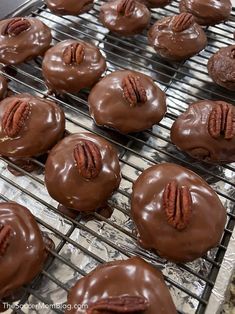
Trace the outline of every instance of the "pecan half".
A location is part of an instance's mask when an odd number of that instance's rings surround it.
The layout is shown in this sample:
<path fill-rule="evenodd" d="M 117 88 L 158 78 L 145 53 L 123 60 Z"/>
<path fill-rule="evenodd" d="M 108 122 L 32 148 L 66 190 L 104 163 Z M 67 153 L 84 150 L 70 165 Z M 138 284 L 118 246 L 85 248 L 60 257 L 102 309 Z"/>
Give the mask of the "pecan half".
<path fill-rule="evenodd" d="M 140 78 L 134 75 L 130 74 L 123 79 L 122 84 L 123 92 L 124 96 L 130 105 L 132 107 L 136 105 L 138 103 L 144 103 L 147 101 L 147 97 L 146 92 L 140 81 Z"/>
<path fill-rule="evenodd" d="M 87 311 L 87 314 L 106 313 L 104 314 L 125 313 L 133 313 L 131 314 L 143 312 L 148 309 L 149 305 L 148 300 L 145 298 L 141 296 L 120 296 L 116 297 L 110 297 L 103 299 L 100 300 L 91 305 Z"/>
<path fill-rule="evenodd" d="M 9 104 L 3 116 L 2 121 L 2 128 L 6 134 L 10 137 L 14 137 L 18 135 L 25 123 L 25 122 L 29 115 L 30 111 L 30 106 L 27 102 L 19 100 L 16 100 Z"/>
<path fill-rule="evenodd" d="M 194 18 L 192 14 L 188 13 L 181 13 L 173 18 L 172 27 L 173 31 L 176 32 L 181 32 L 189 28 L 194 22 Z"/>
<path fill-rule="evenodd" d="M 232 139 L 235 135 L 235 110 L 234 110 L 232 105 L 225 103 L 217 103 L 215 107 L 211 112 L 209 116 L 208 123 L 208 129 L 209 133 L 212 137 L 217 139 L 221 136 L 222 136 L 227 140 L 228 140 Z"/>
<path fill-rule="evenodd" d="M 174 179 L 166 185 L 163 195 L 163 205 L 167 218 L 168 223 L 178 230 L 182 230 L 186 228 L 188 224 L 191 217 L 192 209 L 191 210 L 192 202 L 191 195 L 188 187 L 184 186 L 180 187 Z"/>
<path fill-rule="evenodd" d="M 100 151 L 97 145 L 94 143 L 88 140 L 84 140 L 79 143 L 78 143 L 74 149 L 74 156 L 77 166 L 78 171 L 81 176 L 87 179 L 92 179 L 98 176 L 101 170 L 102 166 L 102 159 Z"/>
<path fill-rule="evenodd" d="M 84 57 L 85 51 L 84 45 L 81 43 L 73 43 L 65 48 L 64 52 L 62 57 L 65 64 L 68 65 L 75 64 L 79 64 L 83 61 Z"/>
<path fill-rule="evenodd" d="M 25 18 L 15 18 L 8 23 L 7 23 L 3 29 L 3 35 L 5 35 L 16 36 L 25 31 L 29 29 L 31 25 L 29 21 Z"/>
<path fill-rule="evenodd" d="M 121 0 L 117 7 L 117 12 L 118 14 L 122 14 L 127 17 L 131 16 L 135 8 L 135 0 Z"/>
<path fill-rule="evenodd" d="M 3 256 L 5 253 L 9 245 L 11 236 L 12 236 L 12 231 L 13 231 L 10 225 L 4 225 L 0 224 L 0 256 Z"/>

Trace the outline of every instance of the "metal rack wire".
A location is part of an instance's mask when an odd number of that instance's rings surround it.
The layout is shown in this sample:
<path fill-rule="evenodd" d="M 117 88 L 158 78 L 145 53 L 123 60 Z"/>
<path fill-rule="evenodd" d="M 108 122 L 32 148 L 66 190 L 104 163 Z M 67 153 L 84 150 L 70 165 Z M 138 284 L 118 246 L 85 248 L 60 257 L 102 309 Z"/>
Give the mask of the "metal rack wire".
<path fill-rule="evenodd" d="M 17 304 L 36 303 L 52 304 L 56 298 L 48 297 L 48 291 L 41 287 L 53 286 L 53 291 L 65 301 L 67 293 L 72 284 L 89 270 L 111 258 L 128 257 L 134 255 L 140 255 L 154 265 L 162 269 L 175 301 L 179 313 L 204 313 L 234 228 L 235 220 L 235 195 L 234 191 L 235 181 L 235 165 L 211 166 L 198 162 L 177 151 L 170 141 L 169 134 L 170 128 L 176 117 L 186 109 L 189 103 L 204 98 L 221 99 L 234 104 L 234 94 L 214 85 L 208 76 L 206 66 L 208 58 L 219 48 L 233 43 L 233 33 L 235 26 L 235 10 L 228 22 L 206 29 L 209 41 L 207 48 L 198 55 L 182 63 L 171 63 L 159 59 L 147 43 L 146 33 L 130 38 L 122 38 L 110 33 L 100 24 L 98 17 L 100 6 L 104 1 L 96 1 L 95 8 L 88 13 L 78 17 L 65 16 L 59 17 L 50 12 L 41 1 L 35 0 L 16 14 L 38 17 L 52 29 L 54 43 L 64 39 L 78 38 L 92 42 L 99 47 L 107 59 L 108 67 L 107 73 L 119 69 L 129 68 L 151 75 L 166 93 L 168 104 L 168 113 L 158 126 L 139 134 L 123 136 L 107 130 L 96 127 L 88 113 L 87 102 L 88 90 L 75 95 L 67 94 L 63 96 L 48 95 L 41 73 L 41 58 L 17 66 L 12 66 L 2 69 L 3 74 L 10 80 L 10 88 L 15 93 L 28 92 L 57 101 L 65 111 L 66 119 L 66 127 L 70 132 L 87 131 L 103 136 L 116 146 L 118 151 L 123 177 L 120 188 L 110 201 L 114 214 L 109 220 L 95 212 L 92 222 L 85 220 L 79 215 L 76 219 L 72 219 L 58 212 L 55 202 L 48 197 L 44 184 L 43 175 L 28 173 L 0 156 L 0 201 L 11 199 L 20 203 L 28 203 L 42 229 L 48 232 L 56 243 L 56 249 L 50 251 L 53 261 L 32 284 L 25 287 L 25 294 Z M 136 245 L 136 238 L 131 231 L 132 227 L 129 211 L 129 202 L 132 184 L 142 171 L 152 164 L 166 161 L 177 163 L 188 167 L 204 177 L 215 190 L 227 208 L 227 224 L 219 247 L 195 263 L 173 266 L 161 259 L 151 252 L 147 252 Z M 164 16 L 178 13 L 178 1 L 173 1 L 172 5 L 162 9 L 152 11 L 152 22 Z M 68 248 L 92 261 L 84 265 L 75 263 L 73 255 L 67 256 Z M 6 169 L 7 165 L 21 172 L 28 185 L 20 178 L 14 178 Z M 101 255 L 93 247 L 100 242 L 110 254 Z M 64 270 L 73 274 L 73 280 L 68 280 L 61 275 Z M 47 313 L 61 313 L 61 309 L 51 307 Z M 182 280 L 171 273 L 171 267 L 178 271 Z M 64 227 L 55 228 L 55 221 L 60 221 Z M 14 312 L 22 313 L 15 302 Z M 191 285 L 195 281 L 200 285 L 200 289 Z M 14 192 L 4 192 L 2 187 L 6 187 Z M 31 160 L 43 168 L 43 164 L 36 160 Z M 42 219 L 44 210 L 46 219 Z"/>

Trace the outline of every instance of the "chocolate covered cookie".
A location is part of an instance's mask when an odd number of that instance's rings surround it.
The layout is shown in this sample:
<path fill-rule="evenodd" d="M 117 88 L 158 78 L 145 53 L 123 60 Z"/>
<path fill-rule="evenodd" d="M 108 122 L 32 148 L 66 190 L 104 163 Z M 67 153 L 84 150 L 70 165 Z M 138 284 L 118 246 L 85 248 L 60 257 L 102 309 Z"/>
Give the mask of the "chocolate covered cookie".
<path fill-rule="evenodd" d="M 27 159 L 31 157 L 36 157 L 48 152 L 63 136 L 65 128 L 65 118 L 62 110 L 56 103 L 27 94 L 19 94 L 19 95 L 6 98 L 0 103 L 0 154 L 7 157 L 16 164 L 27 171 L 32 171 L 35 165 Z"/>
<path fill-rule="evenodd" d="M 73 40 L 66 40 L 59 43 L 46 52 L 42 65 L 42 69 L 46 84 L 50 90 L 60 93 L 70 92 L 71 93 L 78 93 L 81 89 L 92 87 L 99 79 L 106 69 L 106 62 L 99 49 L 92 44 L 86 42 Z"/>
<path fill-rule="evenodd" d="M 232 4 L 230 0 L 181 0 L 179 6 L 180 12 L 187 12 L 193 14 L 197 23 L 201 25 L 214 25 L 220 23 L 229 19 L 232 9 Z"/>
<path fill-rule="evenodd" d="M 219 244 L 225 226 L 226 218 L 226 211 L 217 195 L 214 191 L 203 179 L 193 172 L 181 166 L 174 164 L 166 163 L 164 164 L 156 165 L 144 171 L 133 185 L 133 194 L 131 200 L 131 214 L 135 223 L 138 235 L 140 245 L 147 249 L 153 249 L 162 257 L 174 262 L 188 262 L 203 256 L 209 250 Z"/>
<path fill-rule="evenodd" d="M 115 1 L 110 1 L 102 5 L 100 11 L 100 19 L 104 26 L 108 28 L 110 31 L 114 32 L 123 36 L 129 36 L 137 34 L 142 32 L 149 24 L 151 16 L 150 12 L 146 6 L 138 1 L 132 0 L 113 0 Z"/>
<path fill-rule="evenodd" d="M 43 238 L 39 228 L 33 216 L 28 209 L 16 203 L 10 202 L 0 203 L 0 285 L 0 303 L 6 298 L 15 294 L 22 286 L 31 282 L 42 270 L 45 262 L 48 256 L 47 245 L 49 245 L 48 238 Z"/>
<path fill-rule="evenodd" d="M 106 76 L 96 84 L 89 95 L 88 102 L 91 116 L 92 116 L 97 124 L 101 126 L 105 126 L 117 130 L 122 133 L 128 133 L 141 131 L 149 128 L 161 121 L 166 111 L 166 99 L 165 94 L 153 81 L 150 77 L 138 72 L 126 70 L 121 71 L 116 71 Z"/>
<path fill-rule="evenodd" d="M 137 256 L 126 260 L 115 261 L 99 266 L 89 274 L 78 281 L 68 294 L 68 308 L 66 314 L 106 313 L 130 313 L 159 314 L 176 314 L 176 310 L 169 292 L 169 290 L 165 283 L 161 272 Z M 87 305 L 76 309 L 76 304 Z"/>
<path fill-rule="evenodd" d="M 0 100 L 4 99 L 7 95 L 8 89 L 8 85 L 7 81 L 4 76 L 0 75 Z"/>
<path fill-rule="evenodd" d="M 35 18 L 16 17 L 0 21 L 0 62 L 4 64 L 18 64 L 25 61 L 44 54 L 46 50 L 50 47 L 50 45 L 52 38 L 50 29 L 41 21 L 39 19 Z"/>
<path fill-rule="evenodd" d="M 165 7 L 165 6 L 170 4 L 173 1 L 171 0 L 137 0 L 140 2 L 144 3 L 147 7 L 152 8 L 160 8 Z"/>
<path fill-rule="evenodd" d="M 94 211 L 105 206 L 108 199 L 118 187 L 121 179 L 119 162 L 117 154 L 115 150 L 109 142 L 98 136 L 90 133 L 78 133 L 66 137 L 55 146 L 51 151 L 47 160 L 45 168 L 45 181 L 49 194 L 56 200 L 65 207 L 79 211 Z"/>
<path fill-rule="evenodd" d="M 225 47 L 220 49 L 209 59 L 207 67 L 208 69 L 208 73 L 215 83 L 229 90 L 234 91 L 235 91 L 235 45 L 230 45 L 232 46 Z"/>
<path fill-rule="evenodd" d="M 219 101 L 203 100 L 190 105 L 186 112 L 179 116 L 177 120 L 174 123 L 171 130 L 171 140 L 178 148 L 195 158 L 208 162 L 215 163 L 224 163 L 235 162 L 235 107 L 232 105 L 222 101 Z"/>
<path fill-rule="evenodd" d="M 207 39 L 206 35 L 201 27 L 196 23 L 192 14 L 188 13 L 182 13 L 175 16 L 166 17 L 156 22 L 151 28 L 148 33 L 148 38 L 149 42 L 160 56 L 166 59 L 177 61 L 183 60 L 195 55 L 205 48 L 207 44 Z"/>
<path fill-rule="evenodd" d="M 48 0 L 44 0 L 47 5 L 48 8 L 54 13 L 60 15 L 77 15 L 82 14 L 88 11 L 92 8 L 93 4 L 93 0 Z"/>

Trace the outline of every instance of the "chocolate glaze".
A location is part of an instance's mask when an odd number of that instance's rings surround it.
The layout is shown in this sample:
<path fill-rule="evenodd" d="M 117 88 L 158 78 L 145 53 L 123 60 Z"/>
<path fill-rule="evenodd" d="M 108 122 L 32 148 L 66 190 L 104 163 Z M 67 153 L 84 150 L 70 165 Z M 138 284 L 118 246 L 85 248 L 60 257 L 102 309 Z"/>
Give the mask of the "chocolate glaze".
<path fill-rule="evenodd" d="M 172 0 L 137 0 L 140 2 L 144 3 L 147 7 L 152 8 L 159 8 L 164 7 L 172 2 Z"/>
<path fill-rule="evenodd" d="M 191 171 L 175 164 L 166 163 L 164 164 L 156 165 L 144 171 L 134 184 L 131 202 L 131 213 L 137 229 L 139 236 L 140 245 L 147 249 L 154 249 L 162 257 L 175 262 L 188 262 L 204 255 L 210 249 L 218 245 L 223 232 L 226 220 L 226 211 L 217 195 L 211 187 L 200 177 Z M 166 213 L 163 207 L 163 193 L 166 186 L 171 180 L 175 180 L 181 186 L 187 186 L 190 190 L 192 201 L 192 214 L 190 219 L 186 228 L 180 231 L 168 223 Z"/>
<path fill-rule="evenodd" d="M 22 32 L 18 35 L 14 36 L 6 35 L 3 34 L 6 26 L 9 22 L 15 20 L 13 18 L 0 21 L 0 62 L 7 64 L 17 64 L 33 58 L 37 56 L 41 55 L 49 48 L 52 38 L 50 30 L 43 22 L 36 18 L 26 18 L 30 24 L 30 28 Z"/>
<path fill-rule="evenodd" d="M 50 101 L 33 96 L 29 94 L 20 94 L 20 95 L 9 97 L 0 102 L 0 154 L 7 157 L 22 158 L 41 155 L 45 153 L 62 138 L 65 127 L 65 118 L 62 109 L 56 104 Z M 17 100 L 25 101 L 30 104 L 30 112 L 25 124 L 18 135 L 14 137 L 9 137 L 7 135 L 2 127 L 2 120 L 5 112 L 10 104 Z"/>
<path fill-rule="evenodd" d="M 127 16 L 122 13 L 118 13 L 118 5 L 124 0 L 115 0 L 107 3 L 101 6 L 100 13 L 100 19 L 104 26 L 108 28 L 111 31 L 119 34 L 123 36 L 128 36 L 137 34 L 142 32 L 149 24 L 151 16 L 150 12 L 146 6 L 138 1 L 134 1 L 134 9 L 131 14 Z"/>
<path fill-rule="evenodd" d="M 81 89 L 90 87 L 96 83 L 106 69 L 106 62 L 99 49 L 92 44 L 81 41 L 70 40 L 66 40 L 59 43 L 47 51 L 44 58 L 42 65 L 43 76 L 44 76 L 47 85 L 52 91 L 56 91 L 62 93 L 66 92 L 75 93 L 80 91 Z M 63 58 L 63 54 L 66 48 L 71 45 L 77 43 L 81 43 L 84 47 L 84 57 L 83 61 L 79 64 L 74 64 L 69 65 L 65 64 Z"/>
<path fill-rule="evenodd" d="M 78 15 L 84 13 L 88 11 L 92 8 L 93 4 L 93 0 L 45 0 L 45 2 L 50 10 L 54 13 L 60 15 Z"/>
<path fill-rule="evenodd" d="M 198 53 L 207 46 L 207 38 L 202 28 L 198 24 L 194 22 L 191 26 L 183 31 L 179 32 L 175 32 L 173 29 L 173 25 L 174 19 L 178 16 L 169 16 L 171 17 L 166 17 L 156 22 L 151 28 L 148 33 L 148 38 L 149 42 L 154 48 L 159 55 L 164 58 L 171 60 L 180 61 L 188 58 Z"/>
<path fill-rule="evenodd" d="M 214 25 L 222 22 L 229 19 L 232 9 L 232 4 L 230 0 L 181 0 L 179 6 L 180 12 L 188 12 L 193 14 L 197 23 L 201 25 Z"/>
<path fill-rule="evenodd" d="M 93 211 L 105 205 L 107 200 L 118 187 L 121 179 L 119 161 L 116 151 L 109 142 L 98 136 L 90 133 L 80 133 L 68 136 L 56 145 L 51 151 L 47 160 L 45 168 L 45 181 L 48 191 L 52 198 L 53 198 L 66 207 L 80 211 Z M 87 140 L 91 141 L 97 145 L 100 151 L 102 159 L 102 167 L 98 176 L 92 179 L 86 179 L 80 175 L 74 158 L 74 148 L 83 140 Z"/>
<path fill-rule="evenodd" d="M 211 136 L 208 130 L 208 123 L 209 115 L 218 103 L 224 103 L 226 102 L 219 101 L 203 100 L 190 105 L 186 112 L 179 116 L 177 120 L 174 123 L 171 130 L 171 140 L 181 150 L 186 152 L 193 157 L 207 162 L 218 163 L 235 162 L 235 135 L 232 139 L 226 140 L 223 135 L 216 139 Z M 235 118 L 235 106 L 230 105 L 234 113 L 234 120 Z"/>
<path fill-rule="evenodd" d="M 29 282 L 40 273 L 47 257 L 48 256 L 41 232 L 34 218 L 28 209 L 16 203 L 8 203 L 0 203 L 0 225 L 10 225 L 13 231 L 12 232 L 9 244 L 4 255 L 0 257 L 0 300 L 12 294 L 18 289 Z"/>
<path fill-rule="evenodd" d="M 165 283 L 161 272 L 137 256 L 126 260 L 113 261 L 97 267 L 96 269 L 86 276 L 79 280 L 69 293 L 68 298 L 68 304 L 71 305 L 71 310 L 67 310 L 66 313 L 73 314 L 86 314 L 86 309 L 75 309 L 76 304 L 87 304 L 89 306 L 102 299 L 109 297 L 136 296 L 145 297 L 149 304 L 148 309 L 142 312 L 145 314 L 176 314 L 176 309 L 170 295 L 169 290 Z"/>
<path fill-rule="evenodd" d="M 6 79 L 4 79 L 6 78 L 0 75 L 0 100 L 1 100 L 7 96 L 8 88 L 8 84 Z"/>
<path fill-rule="evenodd" d="M 92 90 L 89 96 L 88 101 L 90 113 L 98 125 L 105 126 L 115 129 L 123 133 L 138 132 L 149 128 L 161 121 L 166 111 L 166 100 L 165 93 L 155 84 L 151 78 L 139 72 L 124 70 L 122 71 L 116 71 L 108 75 L 98 82 Z M 123 94 L 123 90 L 122 83 L 124 78 L 129 74 L 133 74 L 140 78 L 140 81 L 146 91 L 147 97 L 147 102 L 143 103 L 139 103 L 134 106 L 130 106 Z"/>
<path fill-rule="evenodd" d="M 209 74 L 214 81 L 214 82 L 223 87 L 229 90 L 235 91 L 235 45 L 230 45 L 230 46 L 219 49 L 209 60 L 207 65 L 208 71 Z"/>

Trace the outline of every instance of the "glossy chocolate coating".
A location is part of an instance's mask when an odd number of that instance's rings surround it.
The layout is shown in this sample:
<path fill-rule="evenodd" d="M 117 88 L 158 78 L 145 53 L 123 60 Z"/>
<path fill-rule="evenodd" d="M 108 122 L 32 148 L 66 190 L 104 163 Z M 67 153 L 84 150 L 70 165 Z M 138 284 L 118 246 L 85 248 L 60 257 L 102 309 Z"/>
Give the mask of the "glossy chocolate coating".
<path fill-rule="evenodd" d="M 106 69 L 106 62 L 99 49 L 92 44 L 81 41 L 70 40 L 66 40 L 59 43 L 47 51 L 44 58 L 42 66 L 43 75 L 45 79 L 47 85 L 49 89 L 62 93 L 68 92 L 73 93 L 79 92 L 81 89 L 86 88 L 92 87 L 99 79 L 103 73 Z M 74 63 L 70 65 L 65 64 L 63 58 L 63 54 L 66 48 L 72 44 L 76 44 L 77 43 L 82 43 L 84 46 L 84 57 L 83 61 L 79 64 Z"/>
<path fill-rule="evenodd" d="M 164 7 L 168 5 L 173 1 L 171 0 L 137 0 L 140 2 L 144 3 L 147 7 L 152 8 L 160 8 Z"/>
<path fill-rule="evenodd" d="M 153 81 L 150 77 L 138 72 L 125 70 L 123 71 L 116 71 L 108 75 L 96 84 L 89 95 L 88 102 L 90 110 L 90 113 L 98 125 L 115 129 L 122 133 L 128 133 L 141 131 L 149 128 L 161 121 L 166 111 L 166 99 L 165 94 Z M 129 73 L 138 76 L 147 94 L 147 102 L 143 103 L 139 103 L 134 106 L 130 106 L 123 94 L 122 81 Z"/>
<path fill-rule="evenodd" d="M 18 64 L 27 60 L 33 59 L 35 57 L 43 54 L 49 48 L 52 38 L 50 29 L 43 22 L 36 18 L 27 18 L 27 19 L 31 25 L 30 28 L 22 32 L 18 35 L 14 36 L 6 35 L 3 34 L 5 28 L 8 23 L 14 19 L 8 19 L 0 21 L 0 62 L 6 64 Z"/>
<path fill-rule="evenodd" d="M 210 114 L 218 103 L 225 103 L 220 101 L 203 100 L 190 105 L 186 112 L 179 116 L 177 120 L 174 123 L 171 130 L 171 140 L 178 148 L 195 158 L 208 162 L 215 163 L 224 163 L 235 162 L 235 135 L 232 139 L 226 140 L 223 135 L 216 139 L 211 136 L 208 130 L 208 122 Z M 234 115 L 235 117 L 235 106 L 229 105 L 233 108 Z"/>
<path fill-rule="evenodd" d="M 222 22 L 229 19 L 232 9 L 232 4 L 230 0 L 181 0 L 179 6 L 180 12 L 188 12 L 193 14 L 197 23 L 201 25 L 214 25 Z"/>
<path fill-rule="evenodd" d="M 230 45 L 230 46 L 219 49 L 209 60 L 207 65 L 208 71 L 209 74 L 215 83 L 229 90 L 235 91 L 235 45 Z"/>
<path fill-rule="evenodd" d="M 169 290 L 165 283 L 161 272 L 137 256 L 126 260 L 113 261 L 97 267 L 96 269 L 86 276 L 79 280 L 71 290 L 68 296 L 68 304 L 73 308 L 65 313 L 74 314 L 85 314 L 86 310 L 79 309 L 79 310 L 74 309 L 74 305 L 79 304 L 87 304 L 88 307 L 99 300 L 109 297 L 130 296 L 136 296 L 145 297 L 150 305 L 147 310 L 143 311 L 144 314 L 176 314 L 176 310 L 169 292 Z"/>
<path fill-rule="evenodd" d="M 118 13 L 117 7 L 121 2 L 123 0 L 116 0 L 105 3 L 101 6 L 100 13 L 100 19 L 104 26 L 108 28 L 111 31 L 119 34 L 123 36 L 129 36 L 137 34 L 142 32 L 149 24 L 151 16 L 150 12 L 146 6 L 138 1 L 134 1 L 135 8 L 130 16 L 126 16 L 122 13 Z"/>
<path fill-rule="evenodd" d="M 226 211 L 217 195 L 211 187 L 200 177 L 193 172 L 181 166 L 174 164 L 166 163 L 164 164 L 156 165 L 144 171 L 134 184 L 131 202 L 131 213 L 137 229 L 140 245 L 147 249 L 153 249 L 162 257 L 175 262 L 189 262 L 204 255 L 210 249 L 218 245 L 222 235 L 226 220 Z M 179 230 L 168 223 L 166 213 L 163 207 L 163 193 L 166 186 L 171 180 L 175 180 L 181 186 L 186 186 L 189 188 L 192 200 L 192 215 L 185 229 Z"/>
<path fill-rule="evenodd" d="M 1 100 L 7 96 L 8 86 L 7 80 L 5 79 L 6 78 L 0 75 L 0 100 Z"/>
<path fill-rule="evenodd" d="M 6 98 L 0 103 L 0 152 L 3 156 L 19 158 L 31 157 L 41 155 L 45 153 L 61 139 L 64 133 L 65 125 L 65 119 L 63 111 L 58 105 L 53 102 L 45 100 L 41 98 L 33 96 L 29 94 L 22 94 Z M 10 104 L 17 100 L 25 101 L 30 104 L 30 113 L 24 125 L 17 136 L 13 137 L 6 136 L 7 135 L 2 127 L 2 120 L 5 112 Z"/>
<path fill-rule="evenodd" d="M 7 297 L 24 285 L 32 281 L 34 277 L 40 273 L 47 257 L 46 245 L 44 243 L 42 235 L 38 226 L 33 216 L 28 209 L 16 203 L 11 202 L 9 203 L 5 202 L 0 204 L 0 225 L 10 225 L 13 231 L 10 240 L 9 244 L 4 255 L 0 257 L 0 300 L 5 297 Z"/>
<path fill-rule="evenodd" d="M 45 2 L 50 10 L 54 13 L 60 15 L 78 15 L 84 13 L 88 11 L 92 8 L 93 4 L 93 0 L 45 0 Z"/>
<path fill-rule="evenodd" d="M 53 198 L 66 207 L 80 211 L 93 211 L 104 206 L 107 200 L 118 187 L 121 179 L 119 162 L 116 150 L 112 147 L 110 143 L 98 136 L 90 133 L 78 133 L 66 137 L 52 149 L 47 160 L 45 168 L 45 181 L 48 191 L 52 198 Z M 74 148 L 83 140 L 87 140 L 91 141 L 97 145 L 100 151 L 102 160 L 102 167 L 98 176 L 92 179 L 86 179 L 80 175 L 74 156 Z"/>
<path fill-rule="evenodd" d="M 206 35 L 201 27 L 197 23 L 193 23 L 190 27 L 181 32 L 175 32 L 173 29 L 173 23 L 175 16 L 166 17 L 156 22 L 151 28 L 148 33 L 148 38 L 149 42 L 160 56 L 166 59 L 177 61 L 183 60 L 195 55 L 205 48 L 207 44 L 207 39 Z"/>

